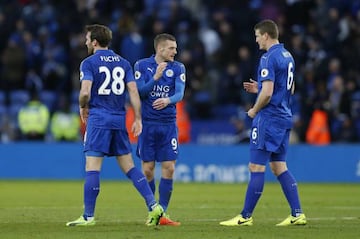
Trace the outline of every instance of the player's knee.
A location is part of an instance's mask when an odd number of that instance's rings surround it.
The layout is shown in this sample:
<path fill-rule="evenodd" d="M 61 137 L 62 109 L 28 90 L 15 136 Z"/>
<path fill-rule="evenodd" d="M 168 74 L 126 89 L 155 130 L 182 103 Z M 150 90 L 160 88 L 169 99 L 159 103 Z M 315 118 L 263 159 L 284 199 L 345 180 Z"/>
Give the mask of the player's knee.
<path fill-rule="evenodd" d="M 162 176 L 165 178 L 172 178 L 174 174 L 175 170 L 175 164 L 163 164 L 162 167 Z"/>
<path fill-rule="evenodd" d="M 174 173 L 175 172 L 175 168 L 173 167 L 169 167 L 165 169 L 166 173 L 168 176 L 172 176 Z"/>
<path fill-rule="evenodd" d="M 264 165 L 249 163 L 248 167 L 250 172 L 265 172 L 266 167 Z"/>
<path fill-rule="evenodd" d="M 147 179 L 148 180 L 152 180 L 154 176 L 154 170 L 149 168 L 144 168 L 143 171 L 144 174 Z"/>
<path fill-rule="evenodd" d="M 280 175 L 287 170 L 287 167 L 285 163 L 281 162 L 272 162 L 271 164 L 270 162 L 270 167 L 272 172 L 275 176 L 279 176 Z"/>

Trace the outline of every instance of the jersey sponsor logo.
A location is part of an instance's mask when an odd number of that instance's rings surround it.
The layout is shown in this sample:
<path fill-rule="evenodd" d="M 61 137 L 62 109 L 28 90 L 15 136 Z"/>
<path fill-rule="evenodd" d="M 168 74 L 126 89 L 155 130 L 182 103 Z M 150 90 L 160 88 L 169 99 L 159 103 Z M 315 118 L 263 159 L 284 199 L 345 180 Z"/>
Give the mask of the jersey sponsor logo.
<path fill-rule="evenodd" d="M 268 69 L 262 69 L 261 72 L 261 77 L 267 77 L 269 73 Z"/>
<path fill-rule="evenodd" d="M 183 73 L 180 75 L 180 79 L 184 82 L 186 81 L 186 78 L 185 73 Z"/>
<path fill-rule="evenodd" d="M 147 71 L 148 70 L 152 73 L 153 73 L 153 69 L 149 67 L 147 67 Z"/>
<path fill-rule="evenodd" d="M 172 77 L 174 74 L 173 70 L 169 69 L 168 70 L 167 69 L 165 73 L 167 77 Z"/>
<path fill-rule="evenodd" d="M 139 71 L 135 71 L 135 79 L 137 80 L 141 77 L 141 73 Z"/>
<path fill-rule="evenodd" d="M 154 85 L 153 90 L 149 93 L 151 97 L 160 98 L 164 98 L 169 97 L 170 87 L 171 86 L 165 85 Z"/>
<path fill-rule="evenodd" d="M 80 80 L 82 80 L 84 76 L 84 74 L 82 70 L 80 73 Z"/>

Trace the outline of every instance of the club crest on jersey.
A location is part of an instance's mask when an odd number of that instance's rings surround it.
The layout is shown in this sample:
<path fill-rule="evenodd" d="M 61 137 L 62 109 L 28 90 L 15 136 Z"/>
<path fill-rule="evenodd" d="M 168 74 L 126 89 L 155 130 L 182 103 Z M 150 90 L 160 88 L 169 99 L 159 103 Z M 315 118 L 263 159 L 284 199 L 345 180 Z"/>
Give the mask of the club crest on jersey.
<path fill-rule="evenodd" d="M 186 77 L 184 73 L 183 72 L 180 76 L 180 78 L 184 83 L 186 79 Z"/>
<path fill-rule="evenodd" d="M 82 80 L 84 76 L 84 74 L 82 70 L 80 73 L 80 80 Z"/>
<path fill-rule="evenodd" d="M 262 69 L 261 72 L 261 77 L 265 77 L 268 76 L 269 72 L 267 69 Z"/>
<path fill-rule="evenodd" d="M 167 69 L 165 73 L 167 77 L 172 77 L 174 74 L 173 70 L 169 69 L 168 70 Z"/>
<path fill-rule="evenodd" d="M 137 80 L 141 77 L 141 73 L 139 71 L 135 71 L 135 79 Z"/>

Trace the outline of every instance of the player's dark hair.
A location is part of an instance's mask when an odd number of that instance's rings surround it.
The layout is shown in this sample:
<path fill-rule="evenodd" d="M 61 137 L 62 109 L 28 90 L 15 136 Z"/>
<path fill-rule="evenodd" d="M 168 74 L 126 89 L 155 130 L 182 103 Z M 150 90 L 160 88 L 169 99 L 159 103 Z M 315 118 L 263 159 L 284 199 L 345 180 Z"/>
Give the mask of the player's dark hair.
<path fill-rule="evenodd" d="M 159 43 L 167 40 L 174 41 L 176 41 L 176 39 L 173 35 L 166 33 L 160 33 L 162 34 L 158 34 L 154 39 L 154 47 L 156 51 L 158 44 L 159 46 Z"/>
<path fill-rule="evenodd" d="M 112 39 L 112 31 L 106 26 L 98 24 L 94 24 L 92 25 L 86 25 L 85 28 L 86 31 L 91 33 L 90 36 L 91 41 L 95 40 L 95 38 L 101 47 L 108 47 Z"/>
<path fill-rule="evenodd" d="M 269 36 L 273 39 L 278 39 L 279 35 L 279 31 L 277 26 L 275 22 L 267 19 L 268 20 L 264 20 L 258 23 L 254 26 L 254 30 L 259 30 L 260 34 L 263 35 L 264 33 L 268 33 Z"/>

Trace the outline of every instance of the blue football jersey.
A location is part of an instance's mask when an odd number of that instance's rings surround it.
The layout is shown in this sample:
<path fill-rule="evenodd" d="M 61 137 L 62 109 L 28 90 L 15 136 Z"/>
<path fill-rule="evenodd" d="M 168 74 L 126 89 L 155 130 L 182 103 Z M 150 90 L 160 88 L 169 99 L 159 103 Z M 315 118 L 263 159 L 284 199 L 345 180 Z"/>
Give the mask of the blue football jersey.
<path fill-rule="evenodd" d="M 259 93 L 261 90 L 261 82 L 263 81 L 270 80 L 274 82 L 274 87 L 273 94 L 269 103 L 259 111 L 259 117 L 271 118 L 286 128 L 292 128 L 292 114 L 290 106 L 291 89 L 294 83 L 294 79 L 295 63 L 291 53 L 286 50 L 282 44 L 276 44 L 270 48 L 267 52 L 263 54 L 260 60 L 258 71 Z"/>
<path fill-rule="evenodd" d="M 185 86 L 185 67 L 182 63 L 175 61 L 171 62 L 167 62 L 167 66 L 163 73 L 163 76 L 159 80 L 155 81 L 153 77 L 156 71 L 157 65 L 154 55 L 148 58 L 142 59 L 135 63 L 134 69 L 135 71 L 135 77 L 139 91 L 140 96 L 142 100 L 142 117 L 143 121 L 162 123 L 176 122 L 176 106 L 173 102 L 161 110 L 155 110 L 152 105 L 156 99 L 174 96 L 179 90 L 182 99 Z"/>
<path fill-rule="evenodd" d="M 125 129 L 125 115 L 126 111 L 125 107 L 126 99 L 126 84 L 134 79 L 132 67 L 128 61 L 115 53 L 111 50 L 97 50 L 94 54 L 88 57 L 81 62 L 80 69 L 80 81 L 84 80 L 88 80 L 92 81 L 91 97 L 89 103 L 89 112 L 88 125 L 98 128 L 113 129 Z"/>

